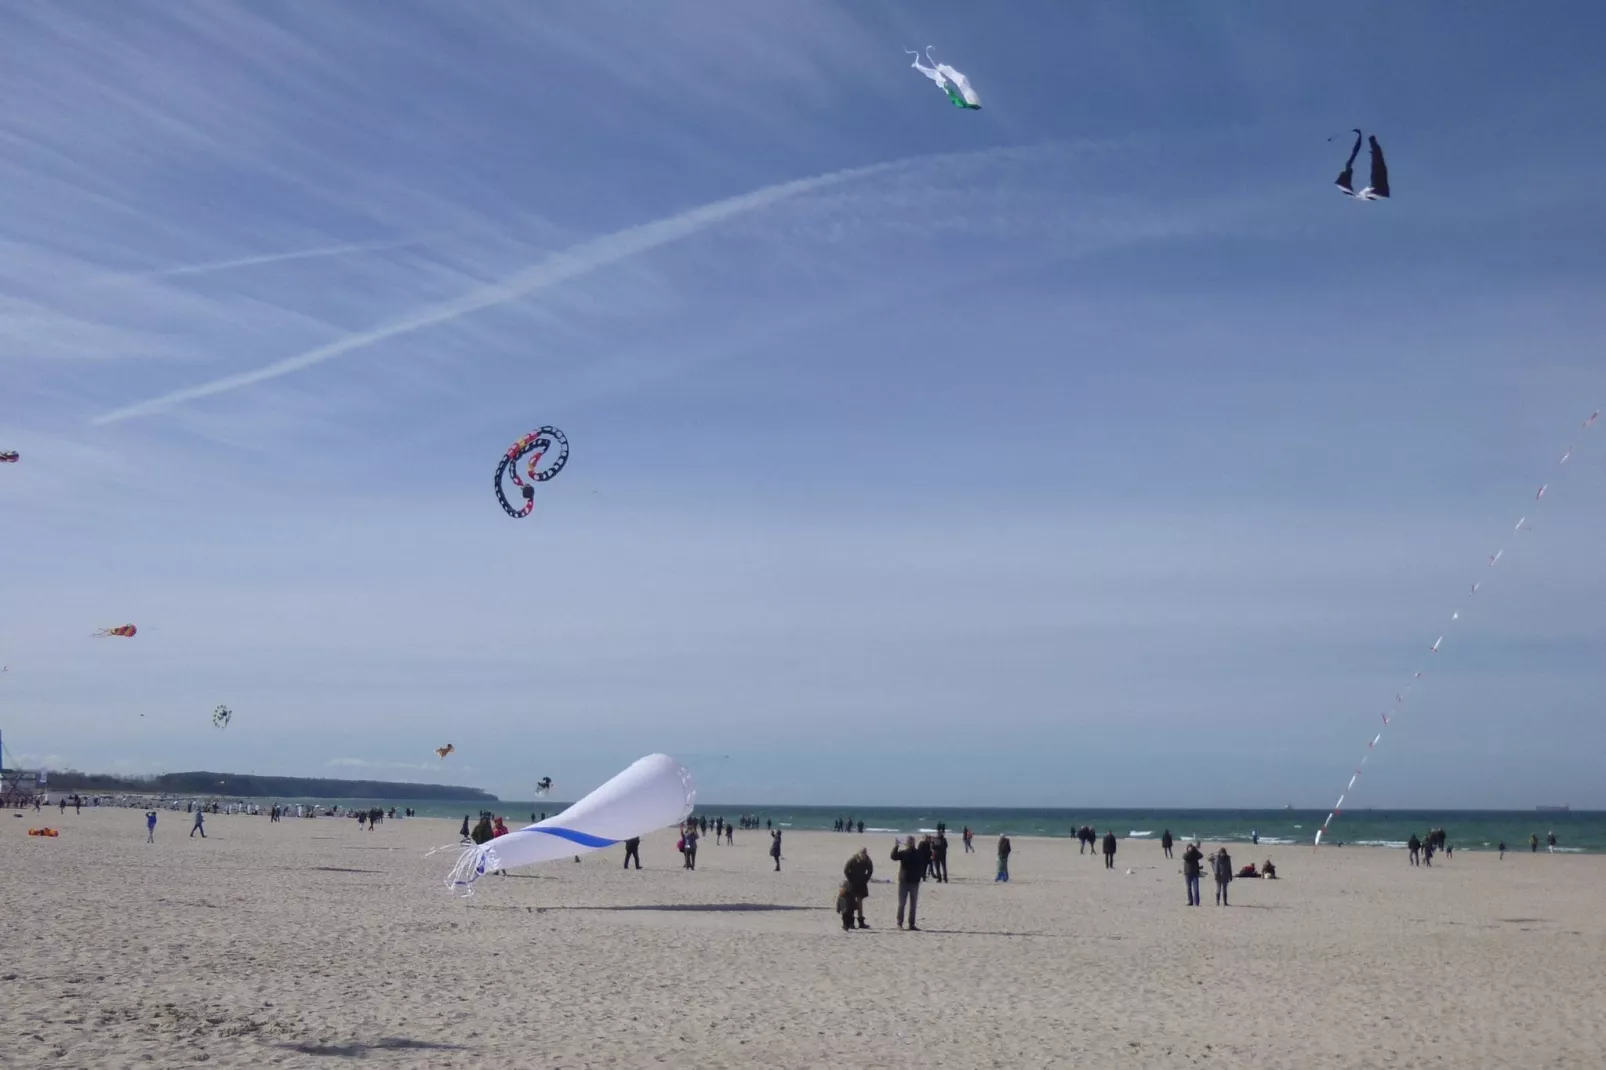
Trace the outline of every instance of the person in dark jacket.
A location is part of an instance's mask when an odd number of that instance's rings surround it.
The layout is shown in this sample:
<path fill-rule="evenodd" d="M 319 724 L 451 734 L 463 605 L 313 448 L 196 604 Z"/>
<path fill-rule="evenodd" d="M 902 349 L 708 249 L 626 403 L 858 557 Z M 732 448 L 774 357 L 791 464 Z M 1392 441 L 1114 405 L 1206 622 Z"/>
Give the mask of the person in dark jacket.
<path fill-rule="evenodd" d="M 782 846 L 781 842 L 782 830 L 778 829 L 772 829 L 772 845 L 769 853 L 774 860 L 774 871 L 779 872 L 781 868 L 780 864 L 782 855 Z"/>
<path fill-rule="evenodd" d="M 1009 882 L 1009 861 L 1012 850 L 1012 845 L 1007 835 L 1001 835 L 997 847 L 997 868 L 994 882 Z"/>
<path fill-rule="evenodd" d="M 891 854 L 892 859 L 899 863 L 898 899 L 897 918 L 899 927 L 904 928 L 905 908 L 907 904 L 908 931 L 918 931 L 916 916 L 920 884 L 925 874 L 925 864 L 917 847 L 913 836 L 908 836 L 902 846 L 895 845 Z"/>
<path fill-rule="evenodd" d="M 946 862 L 948 847 L 945 831 L 940 831 L 932 843 L 932 873 L 937 882 L 948 883 L 948 874 Z"/>
<path fill-rule="evenodd" d="M 641 867 L 639 853 L 640 837 L 632 837 L 625 841 L 626 852 L 624 862 L 624 868 L 629 869 L 632 858 L 634 858 L 638 871 Z"/>
<path fill-rule="evenodd" d="M 1410 865 L 1415 866 L 1419 865 L 1419 854 L 1422 845 L 1417 835 L 1413 833 L 1407 842 L 1408 857 Z"/>
<path fill-rule="evenodd" d="M 1231 857 L 1224 845 L 1212 858 L 1213 862 L 1213 870 L 1216 886 L 1216 900 L 1218 904 L 1224 907 L 1229 905 L 1228 900 L 1228 885 L 1234 876 Z"/>
<path fill-rule="evenodd" d="M 932 869 L 933 861 L 933 851 L 931 837 L 928 835 L 924 835 L 916 848 L 924 864 L 922 874 L 922 879 L 933 875 Z"/>
<path fill-rule="evenodd" d="M 1203 856 L 1197 843 L 1189 843 L 1185 849 L 1183 857 L 1184 865 L 1183 869 L 1187 891 L 1189 906 L 1200 906 L 1200 884 Z"/>
<path fill-rule="evenodd" d="M 495 837 L 489 813 L 483 811 L 479 821 L 470 835 L 476 845 L 483 844 Z"/>
<path fill-rule="evenodd" d="M 844 868 L 844 874 L 853 900 L 852 905 L 857 914 L 857 924 L 860 929 L 868 929 L 863 910 L 863 903 L 870 893 L 870 883 L 873 872 L 873 863 L 866 848 L 862 848 L 849 859 Z M 844 921 L 844 927 L 851 927 Z"/>
<path fill-rule="evenodd" d="M 1163 832 L 1161 843 L 1165 857 L 1169 859 L 1173 857 L 1172 853 L 1174 841 L 1169 829 Z"/>
<path fill-rule="evenodd" d="M 1107 831 L 1102 843 L 1103 851 L 1107 869 L 1114 869 L 1114 859 L 1116 852 L 1116 839 L 1113 834 L 1113 831 Z"/>

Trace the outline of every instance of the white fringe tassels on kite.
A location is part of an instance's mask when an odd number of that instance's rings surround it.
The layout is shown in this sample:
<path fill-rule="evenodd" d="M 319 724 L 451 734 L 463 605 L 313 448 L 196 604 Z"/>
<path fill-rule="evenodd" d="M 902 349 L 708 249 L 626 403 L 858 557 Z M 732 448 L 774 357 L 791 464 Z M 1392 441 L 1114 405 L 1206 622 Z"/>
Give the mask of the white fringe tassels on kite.
<path fill-rule="evenodd" d="M 446 881 L 447 887 L 471 896 L 473 882 L 488 872 L 551 861 L 609 847 L 662 828 L 676 826 L 690 814 L 695 804 L 695 785 L 690 771 L 668 755 L 655 754 L 642 758 L 558 815 L 480 844 L 464 848 Z"/>

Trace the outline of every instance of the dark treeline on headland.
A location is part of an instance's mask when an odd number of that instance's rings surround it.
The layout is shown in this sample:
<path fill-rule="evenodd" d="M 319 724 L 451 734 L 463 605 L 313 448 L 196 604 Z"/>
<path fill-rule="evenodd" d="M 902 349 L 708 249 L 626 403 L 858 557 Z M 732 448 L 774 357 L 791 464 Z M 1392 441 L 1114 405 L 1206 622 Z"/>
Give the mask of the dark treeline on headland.
<path fill-rule="evenodd" d="M 325 799 L 448 800 L 497 802 L 499 798 L 478 788 L 435 784 L 234 774 L 204 771 L 171 773 L 144 777 L 130 777 L 65 770 L 50 772 L 47 789 L 53 792 L 78 791 L 210 796 Z"/>

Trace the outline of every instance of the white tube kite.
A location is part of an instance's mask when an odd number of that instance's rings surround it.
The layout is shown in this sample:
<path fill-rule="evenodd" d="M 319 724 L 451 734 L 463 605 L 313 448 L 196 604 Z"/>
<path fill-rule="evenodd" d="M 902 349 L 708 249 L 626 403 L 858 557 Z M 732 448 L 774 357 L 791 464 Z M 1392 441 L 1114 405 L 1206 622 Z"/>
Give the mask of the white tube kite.
<path fill-rule="evenodd" d="M 446 883 L 449 888 L 471 895 L 473 882 L 488 872 L 546 862 L 612 846 L 622 841 L 680 823 L 693 809 L 696 793 L 691 772 L 666 754 L 653 754 L 640 759 L 558 815 L 463 850 Z"/>
<path fill-rule="evenodd" d="M 955 107 L 970 110 L 981 110 L 980 98 L 965 75 L 949 65 L 937 62 L 929 56 L 932 46 L 927 46 L 926 58 L 935 65 L 928 68 L 920 63 L 920 53 L 907 50 L 905 52 L 916 57 L 911 66 L 930 79 L 944 91 Z"/>

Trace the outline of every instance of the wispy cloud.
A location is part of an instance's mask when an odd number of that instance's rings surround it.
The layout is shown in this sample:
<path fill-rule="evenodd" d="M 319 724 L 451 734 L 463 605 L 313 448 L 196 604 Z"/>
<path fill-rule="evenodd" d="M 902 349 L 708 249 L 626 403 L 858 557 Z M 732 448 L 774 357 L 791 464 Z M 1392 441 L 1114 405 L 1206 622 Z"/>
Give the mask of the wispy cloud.
<path fill-rule="evenodd" d="M 1556 105 L 1602 88 L 1591 8 L 1549 23 L 1494 9 L 1455 25 L 1370 0 L 1353 11 L 1252 18 L 1225 5 L 1194 21 L 1028 0 L 1010 6 L 594 2 L 541 9 L 513 0 L 455 6 L 222 3 L 159 6 L 0 5 L 0 444 L 25 456 L 0 474 L 0 644 L 9 708 L 29 710 L 27 747 L 102 768 L 116 761 L 476 782 L 517 797 L 534 767 L 568 784 L 597 783 L 649 749 L 744 752 L 732 781 L 790 798 L 864 790 L 922 800 L 941 782 L 986 801 L 1236 800 L 1190 780 L 1152 738 L 1263 767 L 1278 805 L 1350 759 L 1351 736 L 1475 567 L 1512 524 L 1576 399 L 1599 391 L 1601 117 Z M 1521 553 L 1511 552 L 1434 690 L 1465 740 L 1492 739 L 1513 708 L 1553 721 L 1581 755 L 1606 747 L 1588 687 L 1603 642 L 1588 541 L 1606 502 L 1597 456 L 1582 448 Z M 570 434 L 572 462 L 524 522 L 503 517 L 486 483 L 509 440 L 548 421 Z M 1359 210 L 1333 193 L 1330 133 L 1366 117 L 1387 135 L 1398 196 Z M 1408 786 L 1477 804 L 1489 768 L 1531 776 L 1521 741 L 1443 762 L 1424 745 Z M 902 53 L 931 43 L 977 81 L 986 109 L 950 109 Z M 1022 756 L 1085 751 L 1104 757 L 1075 779 Z M 477 729 L 446 764 L 430 754 L 467 715 Z M 1005 747 L 953 750 L 982 718 Z M 138 641 L 116 646 L 87 633 L 131 619 Z M 855 756 L 805 745 L 846 730 Z M 227 734 L 205 722 L 219 701 L 237 710 Z"/>
<path fill-rule="evenodd" d="M 216 273 L 240 268 L 349 255 L 357 253 L 401 248 L 419 244 L 421 239 L 341 244 L 311 249 L 266 254 L 180 266 L 137 273 L 122 278 L 130 279 L 165 279 Z"/>
<path fill-rule="evenodd" d="M 97 425 L 160 412 L 176 405 L 269 381 L 404 334 L 447 323 L 465 315 L 516 300 L 668 244 L 685 239 L 718 224 L 776 205 L 786 200 L 855 180 L 923 163 L 907 159 L 839 171 L 778 184 L 690 209 L 653 222 L 630 227 L 575 246 L 494 284 L 408 314 L 377 327 L 305 351 L 250 372 L 233 375 L 118 409 L 95 419 Z"/>

